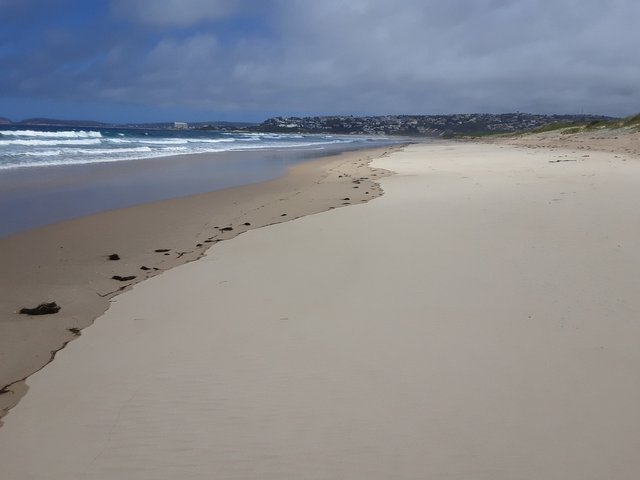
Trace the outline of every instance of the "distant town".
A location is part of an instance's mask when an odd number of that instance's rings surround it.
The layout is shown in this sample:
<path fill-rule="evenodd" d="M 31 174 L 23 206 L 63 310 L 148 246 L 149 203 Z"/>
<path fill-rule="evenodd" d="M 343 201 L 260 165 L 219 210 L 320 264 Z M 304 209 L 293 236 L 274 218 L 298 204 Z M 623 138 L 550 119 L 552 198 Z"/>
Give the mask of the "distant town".
<path fill-rule="evenodd" d="M 0 125 L 25 125 L 108 128 L 144 128 L 184 130 L 188 129 L 280 133 L 313 133 L 348 135 L 353 134 L 446 137 L 465 135 L 481 135 L 516 132 L 530 130 L 554 123 L 574 123 L 609 120 L 613 117 L 594 115 L 542 115 L 522 113 L 487 114 L 419 115 L 344 116 L 274 117 L 260 123 L 234 122 L 201 122 L 189 123 L 181 121 L 158 123 L 122 124 L 111 124 L 92 121 L 80 121 L 37 118 L 14 122 L 0 117 Z"/>
<path fill-rule="evenodd" d="M 608 117 L 589 115 L 539 115 L 520 113 L 509 113 L 505 114 L 465 114 L 443 115 L 396 115 L 364 117 L 340 116 L 305 117 L 279 117 L 268 119 L 256 128 L 262 131 L 272 132 L 321 133 L 385 135 L 426 136 L 482 135 L 494 133 L 507 133 L 534 129 L 548 124 L 561 122 L 565 123 L 584 122 L 609 119 Z"/>

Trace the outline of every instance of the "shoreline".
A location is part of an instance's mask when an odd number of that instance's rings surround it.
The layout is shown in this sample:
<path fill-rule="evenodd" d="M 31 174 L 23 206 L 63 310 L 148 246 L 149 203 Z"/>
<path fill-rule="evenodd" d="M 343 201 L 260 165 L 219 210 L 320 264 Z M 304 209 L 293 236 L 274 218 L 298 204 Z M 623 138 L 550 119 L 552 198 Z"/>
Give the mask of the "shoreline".
<path fill-rule="evenodd" d="M 320 150 L 307 147 L 293 148 L 271 148 L 235 151 L 183 154 L 135 160 L 121 160 L 73 165 L 43 166 L 2 170 L 0 177 L 0 218 L 4 219 L 0 226 L 0 238 L 68 220 L 138 205 L 183 197 L 272 180 L 285 174 L 288 167 L 345 152 L 353 152 L 392 145 L 374 143 L 365 148 L 361 145 L 326 145 Z"/>
<path fill-rule="evenodd" d="M 289 168 L 284 175 L 273 180 L 109 211 L 61 222 L 5 237 L 0 239 L 0 263 L 3 267 L 0 295 L 0 365 L 0 418 L 26 394 L 25 379 L 52 361 L 56 353 L 109 308 L 111 299 L 140 282 L 175 267 L 201 258 L 211 246 L 257 228 L 344 206 L 366 202 L 383 194 L 376 180 L 390 173 L 368 167 L 373 159 L 403 148 L 399 145 L 347 152 L 306 161 Z M 16 313 L 21 308 L 56 301 L 62 308 L 58 314 L 32 317 Z M 130 281 L 122 282 L 111 279 L 113 275 L 137 277 Z M 120 260 L 110 261 L 108 255 L 118 253 Z"/>

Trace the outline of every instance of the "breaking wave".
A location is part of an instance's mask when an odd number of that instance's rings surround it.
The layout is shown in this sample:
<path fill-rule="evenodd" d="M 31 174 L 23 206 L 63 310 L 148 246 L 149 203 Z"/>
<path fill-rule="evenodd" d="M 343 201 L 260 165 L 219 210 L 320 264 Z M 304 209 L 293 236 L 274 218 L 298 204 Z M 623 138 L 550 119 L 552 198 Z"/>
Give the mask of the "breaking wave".
<path fill-rule="evenodd" d="M 25 130 L 6 130 L 0 132 L 0 136 L 36 137 L 53 138 L 101 138 L 102 136 L 101 132 L 97 131 L 47 131 Z"/>
<path fill-rule="evenodd" d="M 214 153 L 233 151 L 296 149 L 324 149 L 336 144 L 364 143 L 367 139 L 354 137 L 340 136 L 264 133 L 252 132 L 180 131 L 129 129 L 73 130 L 67 128 L 54 132 L 54 128 L 10 130 L 0 129 L 0 170 L 59 165 L 75 165 L 149 159 L 176 155 Z"/>
<path fill-rule="evenodd" d="M 13 145 L 26 146 L 43 146 L 66 145 L 97 145 L 101 143 L 101 140 L 97 138 L 77 139 L 67 139 L 61 138 L 59 139 L 48 140 L 30 139 L 22 139 L 0 140 L 0 146 L 9 146 Z"/>

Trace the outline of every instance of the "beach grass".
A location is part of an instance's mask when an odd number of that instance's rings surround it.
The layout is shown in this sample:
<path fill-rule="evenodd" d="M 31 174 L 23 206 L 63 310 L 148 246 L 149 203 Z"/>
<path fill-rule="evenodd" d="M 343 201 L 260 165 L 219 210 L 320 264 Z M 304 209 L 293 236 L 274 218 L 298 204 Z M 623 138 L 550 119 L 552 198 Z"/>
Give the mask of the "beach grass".
<path fill-rule="evenodd" d="M 588 122 L 558 122 L 550 123 L 526 132 L 536 134 L 540 133 L 557 132 L 564 134 L 572 134 L 584 132 L 603 130 L 628 129 L 635 131 L 640 131 L 640 114 L 636 114 L 621 119 L 603 120 L 595 120 Z"/>

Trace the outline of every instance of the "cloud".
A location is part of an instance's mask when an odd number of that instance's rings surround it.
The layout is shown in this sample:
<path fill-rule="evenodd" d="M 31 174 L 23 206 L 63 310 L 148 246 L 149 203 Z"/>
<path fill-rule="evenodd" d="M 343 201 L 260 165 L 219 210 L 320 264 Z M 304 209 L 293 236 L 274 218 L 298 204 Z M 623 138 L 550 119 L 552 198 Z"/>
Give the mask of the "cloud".
<path fill-rule="evenodd" d="M 112 5 L 112 11 L 118 16 L 142 23 L 163 27 L 184 27 L 207 21 L 224 19 L 242 7 L 242 2 L 237 2 L 226 0 L 113 0 Z"/>
<path fill-rule="evenodd" d="M 93 80 L 85 86 L 86 92 L 97 91 L 101 98 L 125 103 L 133 99 L 137 102 L 167 105 L 174 104 L 179 97 L 181 104 L 195 106 L 208 103 L 207 97 L 213 93 L 215 85 L 220 84 L 211 80 L 221 75 L 216 74 L 216 65 L 220 60 L 220 47 L 216 38 L 210 34 L 197 34 L 182 40 L 174 39 L 162 39 L 148 52 L 143 56 L 136 56 L 137 62 L 131 62 L 126 47 L 120 46 L 109 53 L 109 61 L 103 65 L 104 74 L 96 84 Z M 111 72 L 119 72 L 115 77 Z"/>
<path fill-rule="evenodd" d="M 636 85 L 640 56 L 635 46 L 639 38 L 633 19 L 640 15 L 640 6 L 631 1 L 618 1 L 605 5 L 600 2 L 563 0 L 551 4 L 537 0 L 501 1 L 480 0 L 473 2 L 458 0 L 443 2 L 407 1 L 396 3 L 363 0 L 351 3 L 349 8 L 343 8 L 342 2 L 328 0 L 304 5 L 296 3 L 281 20 L 281 28 L 290 39 L 285 54 L 297 85 L 311 85 L 318 88 L 330 88 L 331 82 L 338 82 L 355 95 L 346 103 L 336 102 L 359 110 L 388 111 L 453 111 L 519 109 L 543 110 L 548 108 L 577 111 L 584 107 L 613 112 L 638 108 L 638 89 Z M 614 85 L 623 86 L 627 97 L 610 93 Z M 606 98 L 593 98 L 587 92 L 596 90 L 606 93 Z M 319 65 L 326 65 L 322 77 L 313 74 Z M 343 99 L 339 91 L 327 97 Z"/>
<path fill-rule="evenodd" d="M 284 113 L 444 113 L 477 111 L 588 112 L 625 115 L 640 110 L 640 52 L 637 48 L 640 38 L 635 22 L 640 16 L 640 5 L 634 0 L 612 0 L 605 4 L 595 0 L 447 0 L 399 0 L 393 3 L 380 0 L 324 0 L 318 3 L 287 0 L 242 1 L 112 0 L 109 13 L 92 26 L 68 28 L 57 24 L 39 30 L 41 38 L 30 50 L 14 51 L 24 41 L 7 37 L 4 49 L 0 32 L 0 51 L 8 73 L 0 78 L 0 89 L 10 94 L 119 103 L 123 105 L 163 106 L 210 113 L 211 119 L 221 115 L 268 115 Z M 29 19 L 25 17 L 23 28 L 29 33 Z"/>

